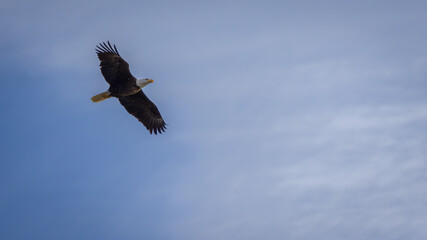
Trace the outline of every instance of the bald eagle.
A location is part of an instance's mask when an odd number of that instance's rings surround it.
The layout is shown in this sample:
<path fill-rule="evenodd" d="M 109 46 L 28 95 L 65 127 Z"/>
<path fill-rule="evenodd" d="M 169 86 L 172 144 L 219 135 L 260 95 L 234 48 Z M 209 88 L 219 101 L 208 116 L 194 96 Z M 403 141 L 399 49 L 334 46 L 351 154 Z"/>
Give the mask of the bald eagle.
<path fill-rule="evenodd" d="M 142 79 L 135 78 L 130 72 L 129 65 L 120 55 L 115 45 L 112 46 L 107 40 L 107 44 L 104 42 L 99 44 L 95 50 L 100 61 L 100 66 L 101 72 L 105 79 L 110 85 L 109 90 L 91 97 L 92 102 L 100 102 L 111 97 L 116 97 L 128 112 L 135 117 L 148 129 L 151 135 L 154 131 L 154 134 L 165 132 L 166 124 L 155 104 L 149 100 L 142 90 L 144 87 L 153 82 L 153 80 L 148 78 Z"/>

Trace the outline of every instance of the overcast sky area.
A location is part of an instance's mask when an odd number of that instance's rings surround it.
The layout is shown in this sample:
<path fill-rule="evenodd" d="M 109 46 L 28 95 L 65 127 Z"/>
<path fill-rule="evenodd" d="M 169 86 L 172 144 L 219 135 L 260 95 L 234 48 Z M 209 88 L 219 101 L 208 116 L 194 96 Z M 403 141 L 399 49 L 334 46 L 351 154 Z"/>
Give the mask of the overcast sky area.
<path fill-rule="evenodd" d="M 423 240 L 427 238 L 427 1 L 350 1 L 82 1 L 7 1 L 0 1 L 0 72 L 1 76 L 0 99 L 0 239 L 17 240 L 90 240 L 94 239 L 157 240 L 286 240 L 361 240 Z M 114 99 L 92 104 L 90 97 L 109 88 L 100 72 L 95 50 L 96 43 L 108 40 L 114 43 L 136 77 L 155 79 L 144 91 L 160 110 L 168 126 L 166 134 L 152 135 Z"/>

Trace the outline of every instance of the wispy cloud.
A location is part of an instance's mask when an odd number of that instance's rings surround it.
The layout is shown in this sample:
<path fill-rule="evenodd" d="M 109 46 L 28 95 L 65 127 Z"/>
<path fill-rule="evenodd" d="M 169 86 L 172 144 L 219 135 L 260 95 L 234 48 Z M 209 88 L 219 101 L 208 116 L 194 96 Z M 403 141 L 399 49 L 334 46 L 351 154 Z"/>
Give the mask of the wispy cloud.
<path fill-rule="evenodd" d="M 45 239 L 49 231 L 54 228 L 52 235 L 59 239 L 89 239 L 101 235 L 105 238 L 157 239 L 425 239 L 426 211 L 426 132 L 427 126 L 426 83 L 425 24 L 424 3 L 361 1 L 356 4 L 331 1 L 319 3 L 271 1 L 262 4 L 253 2 L 218 2 L 214 4 L 161 2 L 154 3 L 129 1 L 118 4 L 112 1 L 86 3 L 75 1 L 64 3 L 3 3 L 0 29 L 5 37 L 0 40 L 7 56 L 2 61 L 6 78 L 1 102 L 4 109 L 2 148 L 6 160 L 2 162 L 2 203 L 0 222 L 9 226 L 0 232 L 0 237 L 22 239 L 35 236 Z M 94 46 L 104 40 L 114 41 L 136 77 L 151 76 L 156 83 L 144 90 L 159 107 L 170 128 L 165 135 L 153 137 L 114 100 L 95 105 L 88 100 L 90 96 L 108 88 L 99 71 Z M 33 226 L 25 232 L 17 231 L 27 226 Z"/>

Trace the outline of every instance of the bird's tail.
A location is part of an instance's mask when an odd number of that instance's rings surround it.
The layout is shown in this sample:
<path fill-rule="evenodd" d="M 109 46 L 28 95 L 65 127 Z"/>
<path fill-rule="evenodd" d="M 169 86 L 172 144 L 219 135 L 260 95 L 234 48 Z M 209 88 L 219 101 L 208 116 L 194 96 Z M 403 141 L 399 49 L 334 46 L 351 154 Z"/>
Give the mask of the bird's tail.
<path fill-rule="evenodd" d="M 100 102 L 107 99 L 111 97 L 111 96 L 108 91 L 105 91 L 105 92 L 98 94 L 92 97 L 91 100 L 94 102 Z"/>

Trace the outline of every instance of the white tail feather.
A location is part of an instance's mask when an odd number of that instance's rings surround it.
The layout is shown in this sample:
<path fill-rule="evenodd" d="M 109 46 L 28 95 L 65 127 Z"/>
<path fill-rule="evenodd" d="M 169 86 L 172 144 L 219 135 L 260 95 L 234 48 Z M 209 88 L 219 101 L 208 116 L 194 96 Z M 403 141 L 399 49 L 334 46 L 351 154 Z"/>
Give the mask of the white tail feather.
<path fill-rule="evenodd" d="M 108 91 L 105 91 L 105 92 L 98 94 L 92 97 L 91 100 L 94 102 L 100 102 L 107 99 L 111 97 L 111 96 Z"/>

